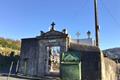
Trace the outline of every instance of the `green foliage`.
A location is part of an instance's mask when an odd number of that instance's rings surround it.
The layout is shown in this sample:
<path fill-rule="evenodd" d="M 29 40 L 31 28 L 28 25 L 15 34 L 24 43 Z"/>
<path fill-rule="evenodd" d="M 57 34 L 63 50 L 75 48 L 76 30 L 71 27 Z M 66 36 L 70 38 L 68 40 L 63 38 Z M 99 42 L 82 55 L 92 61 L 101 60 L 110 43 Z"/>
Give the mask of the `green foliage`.
<path fill-rule="evenodd" d="M 0 45 L 1 47 L 5 47 L 17 50 L 20 50 L 20 44 L 21 44 L 19 40 L 14 40 L 10 39 L 0 38 Z"/>

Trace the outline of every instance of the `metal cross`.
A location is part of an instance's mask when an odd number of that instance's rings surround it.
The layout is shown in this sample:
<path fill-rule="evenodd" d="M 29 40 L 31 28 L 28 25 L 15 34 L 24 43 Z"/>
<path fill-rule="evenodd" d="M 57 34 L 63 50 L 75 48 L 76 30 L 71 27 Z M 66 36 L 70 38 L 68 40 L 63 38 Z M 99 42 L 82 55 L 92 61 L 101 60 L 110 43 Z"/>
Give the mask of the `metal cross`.
<path fill-rule="evenodd" d="M 50 31 L 54 31 L 55 29 L 54 30 L 55 23 L 53 21 L 51 25 L 52 26 Z"/>
<path fill-rule="evenodd" d="M 51 25 L 53 28 L 55 25 L 55 23 L 53 21 Z"/>

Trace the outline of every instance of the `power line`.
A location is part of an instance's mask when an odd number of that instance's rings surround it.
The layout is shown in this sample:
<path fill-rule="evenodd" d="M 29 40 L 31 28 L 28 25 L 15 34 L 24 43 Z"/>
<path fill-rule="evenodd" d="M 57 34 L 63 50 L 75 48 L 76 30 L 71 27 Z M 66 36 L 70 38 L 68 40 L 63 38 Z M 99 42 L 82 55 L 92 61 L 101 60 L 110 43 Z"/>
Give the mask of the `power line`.
<path fill-rule="evenodd" d="M 108 7 L 106 7 L 106 6 L 102 0 L 101 1 L 101 2 L 103 6 L 102 6 L 104 10 L 104 7 L 106 12 L 107 10 L 107 12 L 112 19 L 117 25 L 118 26 L 120 26 L 120 24 L 118 20 L 116 18 L 112 13 Z"/>

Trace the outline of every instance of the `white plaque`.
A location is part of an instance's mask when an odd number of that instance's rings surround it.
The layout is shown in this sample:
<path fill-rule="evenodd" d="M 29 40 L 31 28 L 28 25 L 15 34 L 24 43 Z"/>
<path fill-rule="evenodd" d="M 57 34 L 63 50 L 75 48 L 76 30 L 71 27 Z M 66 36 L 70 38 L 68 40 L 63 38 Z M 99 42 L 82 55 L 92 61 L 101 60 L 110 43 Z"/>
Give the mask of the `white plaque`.
<path fill-rule="evenodd" d="M 56 42 L 56 40 L 49 40 L 49 42 Z"/>

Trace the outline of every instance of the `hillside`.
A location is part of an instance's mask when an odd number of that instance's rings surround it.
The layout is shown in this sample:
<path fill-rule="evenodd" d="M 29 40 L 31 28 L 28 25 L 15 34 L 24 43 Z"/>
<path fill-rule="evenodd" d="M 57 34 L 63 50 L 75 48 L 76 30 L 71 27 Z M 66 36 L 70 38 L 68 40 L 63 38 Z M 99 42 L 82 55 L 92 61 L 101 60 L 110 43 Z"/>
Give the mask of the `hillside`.
<path fill-rule="evenodd" d="M 107 56 L 112 59 L 120 59 L 120 48 L 113 48 L 104 50 L 103 49 L 103 53 L 107 55 L 105 56 Z"/>
<path fill-rule="evenodd" d="M 20 40 L 18 40 L 8 39 L 0 37 L 0 54 L 5 55 L 10 55 L 11 52 L 15 52 L 15 54 L 18 54 L 20 50 L 21 43 Z"/>

